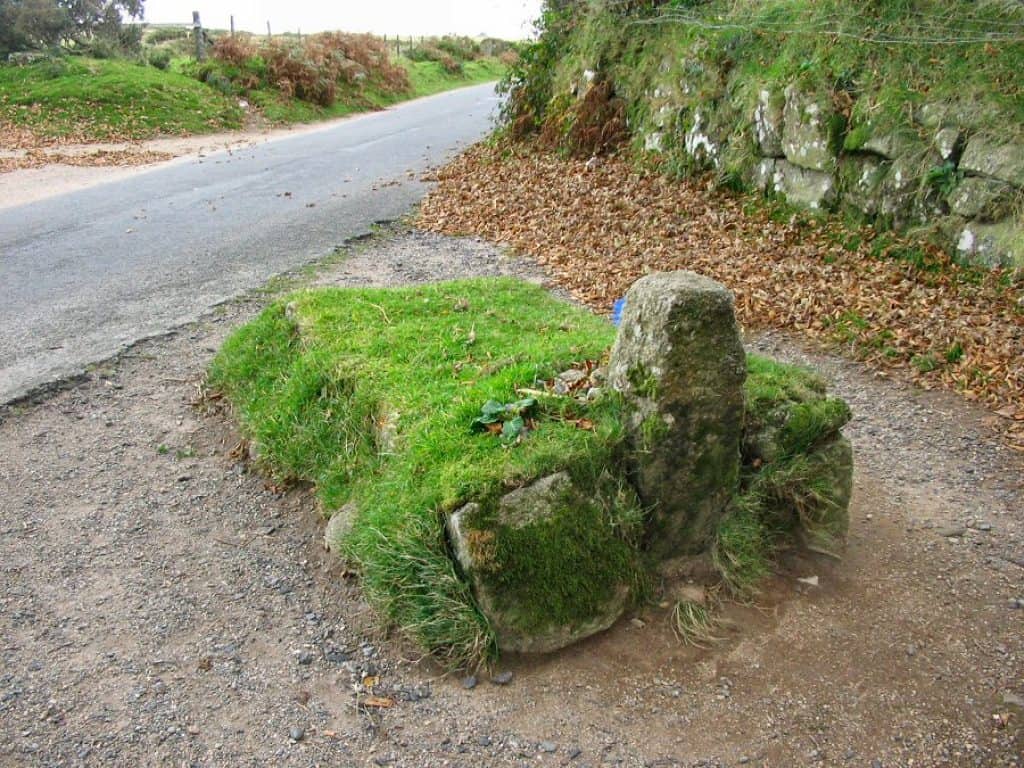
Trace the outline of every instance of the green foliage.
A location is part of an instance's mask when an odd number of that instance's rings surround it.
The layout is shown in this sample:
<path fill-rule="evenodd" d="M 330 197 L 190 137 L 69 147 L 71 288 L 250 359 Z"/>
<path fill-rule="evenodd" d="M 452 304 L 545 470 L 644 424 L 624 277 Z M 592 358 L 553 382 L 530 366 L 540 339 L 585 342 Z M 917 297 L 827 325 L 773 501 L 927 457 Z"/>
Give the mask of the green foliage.
<path fill-rule="evenodd" d="M 527 398 L 510 403 L 502 403 L 495 400 L 489 400 L 481 407 L 481 414 L 471 421 L 471 428 L 478 432 L 492 432 L 491 427 L 497 427 L 503 444 L 512 444 L 525 434 L 526 428 L 526 420 L 537 404 L 536 398 Z"/>
<path fill-rule="evenodd" d="M 554 95 L 556 73 L 561 57 L 566 54 L 571 42 L 571 35 L 575 25 L 575 15 L 572 3 L 558 3 L 546 2 L 542 9 L 541 17 L 534 23 L 539 34 L 536 41 L 521 45 L 518 50 L 519 57 L 498 84 L 498 92 L 507 97 L 501 106 L 501 118 L 507 124 L 513 124 L 518 120 L 526 124 L 522 130 L 538 128 L 545 118 L 548 106 Z"/>
<path fill-rule="evenodd" d="M 123 26 L 122 18 L 141 18 L 143 10 L 143 0 L 0 0 L 0 58 L 12 51 L 30 49 L 53 48 L 61 44 L 74 44 L 101 51 L 130 51 L 138 49 L 138 30 Z"/>
<path fill-rule="evenodd" d="M 962 173 L 957 171 L 956 165 L 951 161 L 946 161 L 945 163 L 929 168 L 924 177 L 924 183 L 936 191 L 944 198 L 951 194 L 962 179 Z"/>
<path fill-rule="evenodd" d="M 147 55 L 147 60 L 150 65 L 160 70 L 166 70 L 170 67 L 171 59 L 171 53 L 166 49 L 161 49 L 157 48 L 149 51 Z"/>

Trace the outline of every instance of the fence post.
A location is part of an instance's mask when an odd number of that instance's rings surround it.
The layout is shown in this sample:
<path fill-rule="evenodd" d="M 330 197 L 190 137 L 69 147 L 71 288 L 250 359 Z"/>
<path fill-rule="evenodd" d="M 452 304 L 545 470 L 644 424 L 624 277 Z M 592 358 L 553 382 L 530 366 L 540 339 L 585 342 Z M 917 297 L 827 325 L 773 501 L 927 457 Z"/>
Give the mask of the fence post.
<path fill-rule="evenodd" d="M 197 61 L 204 61 L 206 57 L 205 47 L 205 43 L 202 26 L 200 20 L 200 15 L 198 11 L 192 11 L 193 21 L 193 27 L 195 39 L 195 48 Z"/>
<path fill-rule="evenodd" d="M 268 19 L 267 24 L 267 35 L 268 41 L 272 38 L 270 21 Z"/>
<path fill-rule="evenodd" d="M 233 39 L 235 36 L 235 20 L 233 15 L 230 15 L 230 35 Z"/>

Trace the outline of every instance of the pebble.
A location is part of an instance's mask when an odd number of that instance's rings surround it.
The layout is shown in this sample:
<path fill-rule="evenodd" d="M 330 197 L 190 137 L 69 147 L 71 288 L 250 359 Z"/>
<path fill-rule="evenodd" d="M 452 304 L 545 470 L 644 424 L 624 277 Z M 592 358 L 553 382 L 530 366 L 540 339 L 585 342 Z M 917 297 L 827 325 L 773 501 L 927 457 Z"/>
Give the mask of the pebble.
<path fill-rule="evenodd" d="M 1009 607 L 1012 609 L 1024 609 L 1024 598 L 1013 598 L 1009 600 Z"/>
<path fill-rule="evenodd" d="M 554 742 L 548 741 L 543 741 L 539 743 L 538 747 L 541 752 L 548 753 L 553 753 L 557 750 L 557 746 Z"/>
<path fill-rule="evenodd" d="M 297 742 L 302 741 L 305 735 L 304 729 L 294 726 L 289 730 L 289 736 L 292 741 Z"/>
<path fill-rule="evenodd" d="M 470 675 L 472 676 L 465 677 L 461 682 L 463 688 L 467 690 L 472 690 L 477 686 L 478 682 L 477 677 Z"/>
<path fill-rule="evenodd" d="M 572 747 L 568 750 L 567 755 L 569 760 L 574 760 L 582 754 L 582 750 L 578 747 Z"/>
<path fill-rule="evenodd" d="M 505 671 L 491 677 L 491 682 L 496 685 L 507 685 L 513 680 L 513 673 L 510 671 Z"/>
<path fill-rule="evenodd" d="M 917 647 L 912 644 L 907 646 L 906 651 L 907 657 L 914 657 L 917 652 Z"/>
<path fill-rule="evenodd" d="M 482 747 L 486 747 L 490 746 L 492 742 L 491 739 L 488 735 L 482 735 L 477 737 L 476 742 L 478 746 Z"/>
<path fill-rule="evenodd" d="M 962 526 L 952 526 L 950 527 L 945 527 L 938 530 L 939 535 L 946 538 L 962 537 L 966 532 L 966 527 Z"/>
<path fill-rule="evenodd" d="M 306 650 L 299 653 L 298 658 L 298 664 L 305 666 L 309 665 L 313 662 L 314 658 L 314 654 L 310 651 Z"/>

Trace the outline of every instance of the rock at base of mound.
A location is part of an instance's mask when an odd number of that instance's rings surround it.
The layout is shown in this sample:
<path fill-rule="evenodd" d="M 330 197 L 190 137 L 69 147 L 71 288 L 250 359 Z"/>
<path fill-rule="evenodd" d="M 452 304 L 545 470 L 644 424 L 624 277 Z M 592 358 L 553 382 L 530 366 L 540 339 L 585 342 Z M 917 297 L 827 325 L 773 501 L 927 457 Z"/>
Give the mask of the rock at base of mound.
<path fill-rule="evenodd" d="M 688 271 L 647 275 L 629 289 L 619 334 L 610 358 L 609 383 L 625 397 L 636 484 L 642 503 L 652 509 L 647 535 L 650 550 L 658 559 L 706 550 L 739 482 L 744 383 L 746 372 L 745 356 L 735 319 L 732 293 L 716 282 Z"/>
<path fill-rule="evenodd" d="M 567 472 L 558 472 L 492 501 L 468 503 L 446 517 L 448 536 L 458 564 L 470 582 L 478 605 L 492 627 L 500 650 L 537 654 L 557 650 L 610 627 L 630 604 L 639 570 L 635 545 L 629 541 L 638 534 L 640 515 L 637 500 L 626 484 L 604 474 L 594 486 L 576 483 Z"/>

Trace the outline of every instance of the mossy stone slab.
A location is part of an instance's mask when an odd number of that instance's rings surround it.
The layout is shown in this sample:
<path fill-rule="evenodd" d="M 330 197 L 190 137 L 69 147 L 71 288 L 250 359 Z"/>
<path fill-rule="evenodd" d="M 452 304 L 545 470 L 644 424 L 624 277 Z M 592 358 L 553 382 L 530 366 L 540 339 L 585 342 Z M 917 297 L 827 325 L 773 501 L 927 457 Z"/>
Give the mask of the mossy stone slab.
<path fill-rule="evenodd" d="M 612 626 L 630 602 L 639 566 L 634 542 L 640 517 L 635 495 L 624 489 L 628 486 L 607 481 L 598 488 L 582 488 L 575 483 L 567 472 L 556 473 L 502 496 L 496 504 L 470 502 L 446 517 L 447 534 L 456 560 L 470 582 L 476 602 L 492 628 L 500 651 L 537 654 L 555 651 Z"/>
<path fill-rule="evenodd" d="M 956 215 L 985 222 L 993 222 L 1005 217 L 1011 212 L 1016 191 L 1014 187 L 1002 181 L 979 177 L 967 177 L 953 191 L 948 200 L 951 212 Z"/>
<path fill-rule="evenodd" d="M 785 156 L 789 162 L 802 168 L 814 171 L 831 173 L 835 170 L 844 122 L 842 117 L 834 112 L 830 98 L 824 94 L 805 92 L 793 84 L 786 88 L 783 125 L 782 146 Z"/>
<path fill-rule="evenodd" d="M 968 141 L 960 161 L 960 170 L 969 175 L 986 176 L 1006 182 L 1020 188 L 1024 188 L 1024 143 L 1016 142 L 1002 142 L 982 136 L 973 136 Z"/>

